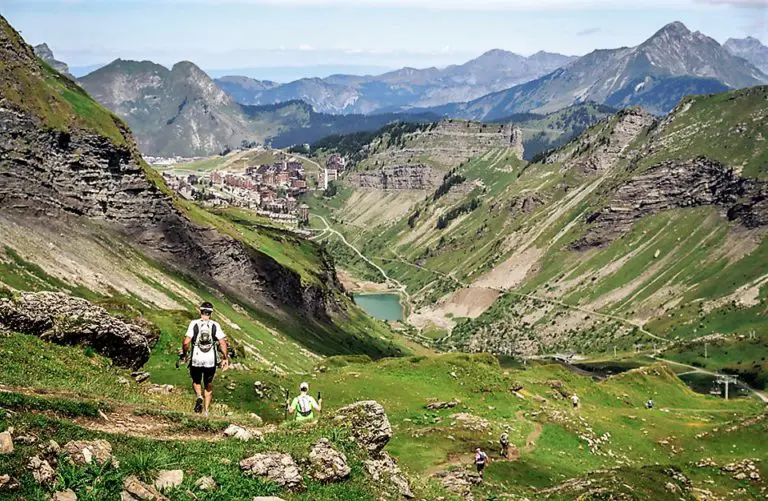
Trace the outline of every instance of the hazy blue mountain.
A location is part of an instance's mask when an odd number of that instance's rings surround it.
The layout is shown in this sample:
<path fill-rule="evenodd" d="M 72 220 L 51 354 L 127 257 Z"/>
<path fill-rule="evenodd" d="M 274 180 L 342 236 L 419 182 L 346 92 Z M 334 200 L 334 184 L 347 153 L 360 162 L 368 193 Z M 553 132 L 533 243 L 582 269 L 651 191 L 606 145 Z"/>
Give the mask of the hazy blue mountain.
<path fill-rule="evenodd" d="M 768 74 L 768 48 L 757 39 L 752 37 L 748 37 L 745 39 L 728 39 L 724 45 L 727 50 L 733 54 L 747 60 L 748 61 L 763 72 Z"/>
<path fill-rule="evenodd" d="M 541 52 L 527 58 L 507 51 L 495 49 L 461 65 L 453 65 L 442 69 L 436 68 L 417 69 L 407 67 L 374 76 L 345 75 L 339 74 L 321 78 L 304 78 L 277 86 L 267 86 L 263 81 L 227 76 L 215 81 L 241 104 L 269 104 L 297 99 L 310 103 L 316 111 L 339 114 L 384 112 L 406 108 L 432 106 L 463 100 L 468 100 L 536 78 L 572 61 L 573 57 Z"/>

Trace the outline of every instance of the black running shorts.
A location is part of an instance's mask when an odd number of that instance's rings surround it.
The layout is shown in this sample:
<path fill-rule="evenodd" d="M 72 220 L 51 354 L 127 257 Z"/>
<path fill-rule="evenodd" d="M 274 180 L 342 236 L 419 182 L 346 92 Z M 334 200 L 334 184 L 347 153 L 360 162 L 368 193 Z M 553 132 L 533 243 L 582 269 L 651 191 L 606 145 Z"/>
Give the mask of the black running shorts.
<path fill-rule="evenodd" d="M 190 375 L 192 379 L 194 384 L 202 384 L 207 387 L 210 383 L 211 384 L 214 378 L 216 370 L 216 367 L 201 367 L 191 366 L 189 370 L 190 370 Z"/>

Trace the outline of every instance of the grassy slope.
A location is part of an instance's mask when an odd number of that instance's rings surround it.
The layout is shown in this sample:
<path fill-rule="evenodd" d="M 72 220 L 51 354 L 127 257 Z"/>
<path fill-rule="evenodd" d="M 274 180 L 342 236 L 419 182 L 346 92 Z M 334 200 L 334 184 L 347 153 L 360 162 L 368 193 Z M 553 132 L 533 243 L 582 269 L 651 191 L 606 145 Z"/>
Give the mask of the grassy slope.
<path fill-rule="evenodd" d="M 452 466 L 449 458 L 483 446 L 495 459 L 495 441 L 502 429 L 509 429 L 512 443 L 523 451 L 518 462 L 493 461 L 488 468 L 485 485 L 474 489 L 480 499 L 505 494 L 537 498 L 537 489 L 551 488 L 567 480 L 589 475 L 607 488 L 624 489 L 589 471 L 620 466 L 622 481 L 641 497 L 655 493 L 655 499 L 677 499 L 670 493 L 649 484 L 648 479 L 670 481 L 667 476 L 645 466 L 655 464 L 679 468 L 694 481 L 694 487 L 708 489 L 721 496 L 746 488 L 745 496 L 758 495 L 760 484 L 734 480 L 714 468 L 696 468 L 692 463 L 707 456 L 722 464 L 748 458 L 768 460 L 767 444 L 746 438 L 765 431 L 765 422 L 699 439 L 694 436 L 761 413 L 761 404 L 741 398 L 729 402 L 693 393 L 661 365 L 630 372 L 598 383 L 553 365 L 531 365 L 525 370 L 506 368 L 491 356 L 454 354 L 426 357 L 412 357 L 371 362 L 339 357 L 323 363 L 326 369 L 313 375 L 312 389 L 322 391 L 329 416 L 334 409 L 360 399 L 376 399 L 384 405 L 394 429 L 394 438 L 387 447 L 411 478 L 418 496 L 431 499 L 445 493 L 425 475 Z M 26 335 L 0 339 L 0 352 L 5 356 L 21 348 L 24 354 L 3 370 L 3 383 L 26 386 L 30 367 L 51 369 L 32 383 L 39 389 L 72 391 L 81 396 L 65 395 L 21 396 L 17 393 L 0 395 L 1 429 L 14 425 L 17 434 L 34 433 L 42 440 L 53 438 L 62 443 L 73 438 L 108 438 L 122 464 L 120 471 L 61 468 L 58 487 L 71 487 L 86 499 L 104 499 L 117 494 L 122 477 L 134 472 L 151 477 L 156 468 L 184 468 L 185 488 L 174 492 L 173 499 L 188 499 L 186 491 L 201 475 L 212 475 L 221 487 L 211 499 L 249 499 L 254 495 L 276 494 L 287 499 L 378 499 L 377 488 L 361 471 L 364 457 L 328 419 L 322 419 L 319 427 L 300 430 L 282 425 L 262 443 L 160 441 L 97 433 L 71 425 L 70 416 L 93 416 L 95 408 L 126 406 L 137 414 L 161 411 L 168 416 L 189 406 L 190 393 L 182 387 L 173 394 L 148 395 L 133 383 L 126 389 L 114 381 L 123 371 L 109 368 L 108 361 L 77 348 L 52 347 Z M 353 466 L 352 480 L 333 487 L 310 482 L 305 495 L 290 496 L 269 483 L 245 479 L 237 470 L 237 460 L 262 450 L 290 451 L 295 457 L 306 457 L 311 443 L 324 435 L 345 451 Z M 280 386 L 292 388 L 303 376 L 281 376 L 259 371 L 244 378 L 232 372 L 218 382 L 217 401 L 225 401 L 233 414 L 228 420 L 240 422 L 253 410 L 272 422 L 282 420 Z M 15 454 L 0 457 L 0 469 L 20 479 L 26 499 L 44 494 L 24 468 L 25 459 L 36 447 L 17 445 Z M 488 428 L 474 430 L 452 423 L 455 412 L 468 413 L 489 421 Z M 450 400 L 461 400 L 455 409 L 428 412 L 423 406 L 429 399 Z M 567 394 L 580 394 L 583 406 L 577 413 L 570 409 L 570 402 L 554 396 L 553 383 Z M 254 377 L 273 388 L 272 397 L 257 401 L 250 389 Z M 190 431 L 214 430 L 228 422 L 217 418 L 204 428 L 194 419 L 179 422 Z M 610 432 L 610 440 L 592 452 L 582 436 L 594 438 Z M 543 429 L 532 447 L 524 448 L 528 436 L 539 424 Z M 649 412 L 641 407 L 647 398 L 655 398 L 656 410 Z M 508 391 L 511 385 L 522 386 L 520 399 Z M 235 383 L 235 391 L 223 391 L 224 381 Z M 95 487 L 91 495 L 84 489 L 87 484 Z M 231 459 L 232 465 L 221 464 L 221 458 Z M 2 408 L 18 411 L 9 417 Z M 43 409 L 51 409 L 45 417 L 38 414 Z M 71 368 L 78 370 L 76 379 L 71 377 Z"/>

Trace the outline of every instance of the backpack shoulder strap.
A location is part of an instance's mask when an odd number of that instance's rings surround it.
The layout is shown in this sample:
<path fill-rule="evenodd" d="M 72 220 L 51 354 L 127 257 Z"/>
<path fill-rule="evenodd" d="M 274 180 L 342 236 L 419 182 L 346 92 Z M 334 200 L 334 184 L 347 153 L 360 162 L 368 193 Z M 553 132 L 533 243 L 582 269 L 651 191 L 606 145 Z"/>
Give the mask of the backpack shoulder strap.
<path fill-rule="evenodd" d="M 188 363 L 188 367 L 192 367 L 192 359 L 194 354 L 194 350 L 196 345 L 199 332 L 199 324 L 197 321 L 193 321 L 194 325 L 193 326 L 193 335 L 191 339 L 191 346 L 189 359 Z"/>

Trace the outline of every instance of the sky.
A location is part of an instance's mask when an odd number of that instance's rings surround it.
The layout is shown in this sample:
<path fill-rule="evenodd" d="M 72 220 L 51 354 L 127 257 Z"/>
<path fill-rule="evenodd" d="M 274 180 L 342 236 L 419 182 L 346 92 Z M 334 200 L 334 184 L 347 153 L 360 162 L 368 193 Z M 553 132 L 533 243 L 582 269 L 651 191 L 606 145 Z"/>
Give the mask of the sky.
<path fill-rule="evenodd" d="M 753 36 L 768 44 L 768 0 L 171 0 L 0 0 L 0 13 L 32 44 L 47 42 L 57 58 L 76 68 L 104 64 L 118 58 L 154 61 L 169 66 L 180 60 L 191 60 L 215 76 L 249 68 L 251 76 L 281 80 L 309 76 L 324 76 L 333 72 L 370 73 L 407 66 L 418 68 L 461 63 L 495 47 L 526 55 L 542 50 L 580 56 L 595 49 L 637 45 L 670 21 L 679 21 L 724 43 L 727 38 Z"/>

